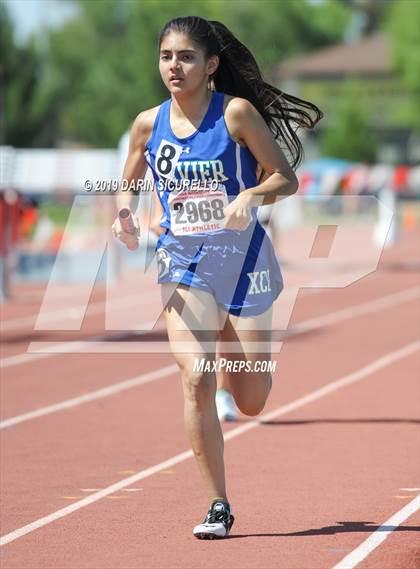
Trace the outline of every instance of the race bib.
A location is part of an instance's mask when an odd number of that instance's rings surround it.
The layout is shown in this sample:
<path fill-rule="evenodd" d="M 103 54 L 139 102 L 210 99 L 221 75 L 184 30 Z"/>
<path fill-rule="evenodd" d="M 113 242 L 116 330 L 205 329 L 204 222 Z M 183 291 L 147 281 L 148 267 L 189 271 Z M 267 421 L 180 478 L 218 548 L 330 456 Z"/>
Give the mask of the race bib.
<path fill-rule="evenodd" d="M 229 203 L 226 191 L 227 190 L 220 186 L 216 189 L 211 188 L 185 189 L 171 193 L 168 199 L 168 204 L 170 209 L 171 221 L 171 229 L 174 235 L 178 236 L 185 235 L 192 235 L 196 233 L 212 233 L 219 230 L 224 229 L 224 209 Z"/>

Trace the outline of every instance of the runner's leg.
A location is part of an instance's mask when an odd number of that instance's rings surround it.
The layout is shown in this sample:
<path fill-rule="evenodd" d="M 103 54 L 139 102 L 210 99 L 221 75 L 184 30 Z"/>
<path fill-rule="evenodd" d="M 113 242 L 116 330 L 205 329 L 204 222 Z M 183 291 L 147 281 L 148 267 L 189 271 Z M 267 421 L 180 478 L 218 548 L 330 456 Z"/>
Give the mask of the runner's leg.
<path fill-rule="evenodd" d="M 211 294 L 196 288 L 179 285 L 172 295 L 173 284 L 162 284 L 162 291 L 168 335 L 172 351 L 180 369 L 184 396 L 184 422 L 198 466 L 206 483 L 211 499 L 226 499 L 225 475 L 223 455 L 224 449 L 223 433 L 217 415 L 215 402 L 216 380 L 214 371 L 194 371 L 194 360 L 214 361 L 218 322 L 218 308 Z M 197 329 L 203 326 L 203 322 L 208 331 Z M 171 296 L 167 303 L 167 296 Z"/>
<path fill-rule="evenodd" d="M 220 332 L 220 338 L 223 343 L 227 342 L 240 347 L 240 351 L 229 351 L 229 346 L 220 348 L 224 357 L 229 361 L 238 361 L 244 363 L 236 365 L 244 365 L 248 362 L 251 370 L 247 372 L 245 368 L 238 372 L 226 370 L 234 399 L 239 409 L 245 414 L 253 416 L 259 414 L 264 407 L 272 385 L 271 371 L 255 371 L 256 361 L 258 366 L 266 366 L 271 360 L 271 341 L 272 307 L 263 314 L 253 317 L 239 317 L 228 314 L 224 328 Z"/>

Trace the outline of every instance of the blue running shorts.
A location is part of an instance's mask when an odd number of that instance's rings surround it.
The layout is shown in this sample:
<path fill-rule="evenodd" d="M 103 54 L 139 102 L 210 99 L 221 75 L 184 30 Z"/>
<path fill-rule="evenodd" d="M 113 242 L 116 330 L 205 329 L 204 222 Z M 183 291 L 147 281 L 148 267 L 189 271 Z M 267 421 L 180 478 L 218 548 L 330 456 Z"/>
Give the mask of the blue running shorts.
<path fill-rule="evenodd" d="M 215 233 L 174 237 L 170 230 L 160 236 L 156 246 L 159 276 L 158 283 L 177 283 L 197 288 L 212 294 L 218 304 L 222 309 L 235 316 L 251 317 L 261 314 L 268 310 L 283 289 L 283 277 L 272 244 L 259 222 L 254 222 L 244 231 L 223 231 L 222 235 Z"/>

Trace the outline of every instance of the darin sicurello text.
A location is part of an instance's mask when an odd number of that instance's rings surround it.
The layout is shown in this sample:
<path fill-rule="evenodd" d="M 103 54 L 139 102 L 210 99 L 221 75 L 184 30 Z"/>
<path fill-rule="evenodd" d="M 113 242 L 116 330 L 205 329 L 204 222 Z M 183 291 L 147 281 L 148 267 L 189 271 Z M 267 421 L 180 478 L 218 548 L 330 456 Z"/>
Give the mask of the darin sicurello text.
<path fill-rule="evenodd" d="M 192 192 L 215 191 L 223 189 L 223 185 L 215 180 L 207 180 L 203 181 L 195 179 L 194 180 L 184 179 L 159 179 L 157 183 L 153 180 L 149 180 L 138 179 L 132 180 L 124 179 L 120 180 L 110 179 L 103 179 L 99 180 L 85 180 L 84 185 L 84 189 L 89 192 L 129 192 L 138 192 L 145 193 L 153 191 L 155 188 L 159 191 L 183 191 L 187 190 Z"/>

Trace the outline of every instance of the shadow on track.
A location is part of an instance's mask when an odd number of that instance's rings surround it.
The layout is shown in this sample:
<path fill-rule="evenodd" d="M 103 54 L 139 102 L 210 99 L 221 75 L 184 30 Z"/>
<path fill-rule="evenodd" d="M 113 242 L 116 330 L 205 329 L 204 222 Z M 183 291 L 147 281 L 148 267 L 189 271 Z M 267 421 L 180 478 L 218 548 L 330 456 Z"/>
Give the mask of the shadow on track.
<path fill-rule="evenodd" d="M 363 521 L 356 521 L 352 522 L 346 521 L 339 521 L 336 525 L 310 529 L 296 532 L 282 533 L 266 533 L 244 534 L 229 535 L 227 539 L 243 538 L 250 537 L 278 537 L 301 536 L 329 535 L 343 533 L 359 533 L 361 532 L 372 533 L 381 527 L 381 531 L 396 531 L 400 532 L 405 531 L 416 532 L 420 531 L 420 527 L 418 526 L 411 527 L 407 526 L 383 526 L 378 525 L 373 522 Z"/>
<path fill-rule="evenodd" d="M 393 424 L 397 423 L 420 424 L 420 420 L 407 418 L 362 418 L 358 419 L 313 419 L 305 420 L 275 421 L 277 420 L 269 421 L 260 421 L 261 426 L 269 425 L 270 426 L 293 426 L 311 424 L 361 424 L 365 423 L 380 424 Z"/>

